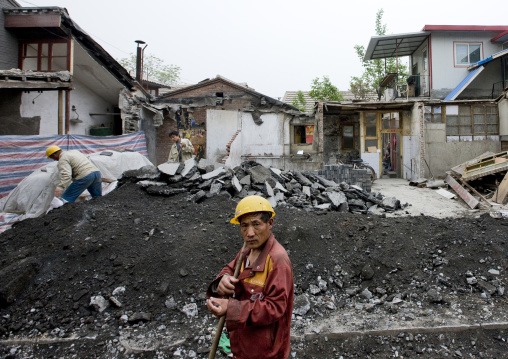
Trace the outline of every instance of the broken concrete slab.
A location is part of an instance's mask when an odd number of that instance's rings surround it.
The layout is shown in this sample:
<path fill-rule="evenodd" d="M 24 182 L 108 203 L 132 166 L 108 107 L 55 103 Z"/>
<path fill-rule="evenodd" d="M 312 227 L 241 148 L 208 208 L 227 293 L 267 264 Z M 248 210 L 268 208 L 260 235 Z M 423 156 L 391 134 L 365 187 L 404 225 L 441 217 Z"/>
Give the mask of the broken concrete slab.
<path fill-rule="evenodd" d="M 272 187 L 266 180 L 265 183 L 265 191 L 267 196 L 269 197 L 273 197 L 274 195 L 274 191 Z"/>
<path fill-rule="evenodd" d="M 202 175 L 202 179 L 205 180 L 216 178 L 217 178 L 226 173 L 227 173 L 227 170 L 223 167 L 219 167 L 221 168 L 215 169 L 215 170 Z"/>
<path fill-rule="evenodd" d="M 248 175 L 244 176 L 240 181 L 240 184 L 250 186 L 251 184 L 251 179 L 250 175 Z"/>
<path fill-rule="evenodd" d="M 183 167 L 181 163 L 177 162 L 165 162 L 156 167 L 160 170 L 159 171 L 170 176 L 176 175 Z"/>
<path fill-rule="evenodd" d="M 235 174 L 232 178 L 232 185 L 236 192 L 238 193 L 242 190 L 242 186 L 240 182 L 236 176 Z"/>
<path fill-rule="evenodd" d="M 275 197 L 268 197 L 267 199 L 270 204 L 273 207 L 271 208 L 275 208 L 277 206 L 277 202 Z"/>
<path fill-rule="evenodd" d="M 180 174 L 181 174 L 183 178 L 189 178 L 195 173 L 198 171 L 197 164 L 194 158 L 193 158 L 186 160 L 183 164 L 185 165 L 184 166 Z"/>
<path fill-rule="evenodd" d="M 271 170 L 263 166 L 255 166 L 248 169 L 247 170 L 251 177 L 252 183 L 257 184 L 264 184 L 267 180 L 271 178 Z"/>
<path fill-rule="evenodd" d="M 294 174 L 295 179 L 303 186 L 303 185 L 308 186 L 312 186 L 312 182 L 302 173 L 298 171 L 295 171 Z"/>
<path fill-rule="evenodd" d="M 331 191 L 327 192 L 326 191 L 325 194 L 331 202 L 332 206 L 335 208 L 339 208 L 340 204 L 347 203 L 347 199 L 344 193 L 343 192 Z"/>
<path fill-rule="evenodd" d="M 140 187 L 146 188 L 150 186 L 167 186 L 167 184 L 166 182 L 152 181 L 148 180 L 144 180 L 136 183 L 136 184 L 142 186 Z"/>
<path fill-rule="evenodd" d="M 124 180 L 133 179 L 137 180 L 137 181 L 142 179 L 157 180 L 160 178 L 160 172 L 157 167 L 148 165 L 149 166 L 145 166 L 138 169 L 125 171 L 122 175 L 122 179 Z"/>
<path fill-rule="evenodd" d="M 307 197 L 311 197 L 311 188 L 308 186 L 302 186 L 302 191 Z"/>

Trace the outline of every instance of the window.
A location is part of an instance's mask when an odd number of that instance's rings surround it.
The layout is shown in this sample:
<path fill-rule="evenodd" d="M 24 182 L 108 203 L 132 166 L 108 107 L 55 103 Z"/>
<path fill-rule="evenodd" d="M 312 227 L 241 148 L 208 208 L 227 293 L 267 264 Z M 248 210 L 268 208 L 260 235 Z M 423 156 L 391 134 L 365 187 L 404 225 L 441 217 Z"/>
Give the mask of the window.
<path fill-rule="evenodd" d="M 426 122 L 437 123 L 442 123 L 445 115 L 442 111 L 444 112 L 446 107 L 442 106 L 425 106 L 424 109 L 424 117 Z"/>
<path fill-rule="evenodd" d="M 482 43 L 455 43 L 455 66 L 468 66 L 481 60 L 482 50 Z"/>
<path fill-rule="evenodd" d="M 499 121 L 498 117 L 497 106 L 488 104 L 490 105 L 454 105 L 446 107 L 446 133 L 448 141 L 466 141 L 491 139 L 495 140 L 499 140 Z"/>
<path fill-rule="evenodd" d="M 355 134 L 354 125 L 350 124 L 344 124 L 342 128 L 342 140 L 341 142 L 343 151 L 344 150 L 350 150 L 355 148 Z"/>
<path fill-rule="evenodd" d="M 300 126 L 294 126 L 294 143 L 299 144 L 313 144 L 314 126 L 312 125 L 302 125 Z"/>
<path fill-rule="evenodd" d="M 364 151 L 367 151 L 368 147 L 377 147 L 378 143 L 377 136 L 377 114 L 375 113 L 366 113 L 365 116 L 365 136 Z"/>
<path fill-rule="evenodd" d="M 66 70 L 70 70 L 69 52 L 70 48 L 68 40 L 47 40 L 45 41 L 41 41 L 21 43 L 21 53 L 20 66 L 22 70 L 28 70 L 48 72 Z"/>

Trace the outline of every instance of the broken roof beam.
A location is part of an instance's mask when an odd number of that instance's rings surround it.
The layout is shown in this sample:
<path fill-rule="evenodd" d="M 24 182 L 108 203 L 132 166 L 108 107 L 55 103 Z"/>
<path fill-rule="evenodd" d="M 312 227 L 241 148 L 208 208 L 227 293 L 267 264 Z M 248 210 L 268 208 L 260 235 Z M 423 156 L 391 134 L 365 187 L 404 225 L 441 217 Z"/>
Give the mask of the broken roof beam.
<path fill-rule="evenodd" d="M 487 156 L 482 158 L 476 163 L 466 167 L 462 178 L 467 181 L 475 179 L 499 172 L 508 170 L 508 151 L 507 151 L 496 154 Z"/>
<path fill-rule="evenodd" d="M 448 174 L 446 178 L 445 177 L 445 182 L 449 184 L 452 188 L 466 203 L 471 209 L 475 209 L 478 205 L 479 201 L 475 198 L 463 187 L 454 179 Z"/>

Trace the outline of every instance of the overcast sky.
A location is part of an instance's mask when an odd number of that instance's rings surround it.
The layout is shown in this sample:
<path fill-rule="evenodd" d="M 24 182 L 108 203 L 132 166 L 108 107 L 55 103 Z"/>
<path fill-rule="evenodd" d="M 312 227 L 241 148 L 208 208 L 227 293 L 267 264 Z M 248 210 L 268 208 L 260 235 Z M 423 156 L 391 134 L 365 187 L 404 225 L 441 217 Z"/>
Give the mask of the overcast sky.
<path fill-rule="evenodd" d="M 286 90 L 310 90 L 311 79 L 325 75 L 341 90 L 348 90 L 351 76 L 361 76 L 362 68 L 354 50 L 355 44 L 367 46 L 371 36 L 375 36 L 375 17 L 378 9 L 384 9 L 383 24 L 387 24 L 387 35 L 420 31 L 426 25 L 508 25 L 506 0 L 491 0 L 485 3 L 468 0 L 457 1 L 439 0 L 416 1 L 382 0 L 343 1 L 329 0 L 165 0 L 16 0 L 23 6 L 57 6 L 67 8 L 71 18 L 117 60 L 137 51 L 135 40 L 143 40 L 149 45 L 144 52 L 164 59 L 167 64 L 174 64 L 181 67 L 181 82 L 190 84 L 220 75 L 236 82 L 245 82 L 257 91 L 275 98 L 281 98 Z"/>

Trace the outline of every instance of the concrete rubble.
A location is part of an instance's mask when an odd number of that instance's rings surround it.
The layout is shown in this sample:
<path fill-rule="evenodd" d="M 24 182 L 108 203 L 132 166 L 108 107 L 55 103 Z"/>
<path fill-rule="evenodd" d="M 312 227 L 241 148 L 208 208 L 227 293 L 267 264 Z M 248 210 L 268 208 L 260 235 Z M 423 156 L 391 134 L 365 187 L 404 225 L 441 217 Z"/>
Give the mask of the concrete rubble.
<path fill-rule="evenodd" d="M 199 202 L 211 197 L 227 193 L 233 198 L 241 199 L 249 195 L 260 195 L 268 199 L 273 207 L 281 206 L 301 208 L 306 210 L 350 212 L 354 213 L 382 215 L 387 212 L 394 212 L 408 206 L 394 197 L 386 197 L 377 192 L 370 192 L 356 185 L 350 185 L 344 182 L 337 183 L 312 172 L 286 171 L 274 168 L 268 168 L 252 161 L 247 161 L 235 168 L 217 167 L 196 163 L 193 158 L 183 163 L 163 163 L 157 167 L 147 166 L 137 170 L 126 171 L 119 182 L 136 182 L 150 194 L 162 196 L 170 196 L 185 192 L 189 194 L 192 201 Z"/>

